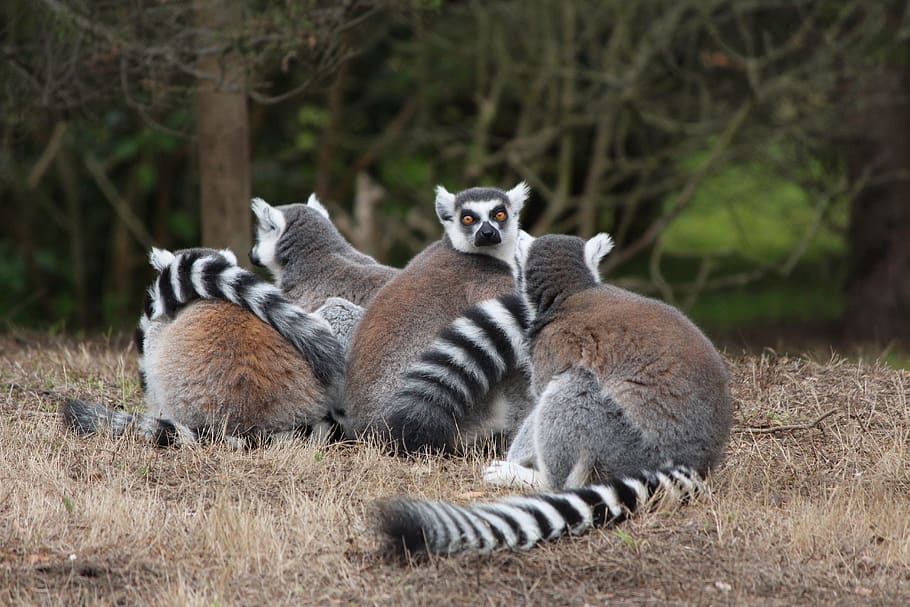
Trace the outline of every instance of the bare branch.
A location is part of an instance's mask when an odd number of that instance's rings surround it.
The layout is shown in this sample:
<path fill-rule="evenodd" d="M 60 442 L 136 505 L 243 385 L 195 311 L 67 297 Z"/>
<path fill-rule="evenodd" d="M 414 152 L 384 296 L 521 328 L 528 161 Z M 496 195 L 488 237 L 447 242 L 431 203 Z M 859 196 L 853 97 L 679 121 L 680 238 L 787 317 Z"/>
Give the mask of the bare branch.
<path fill-rule="evenodd" d="M 704 180 L 714 169 L 719 160 L 743 125 L 753 106 L 752 100 L 747 100 L 731 118 L 726 129 L 717 139 L 712 147 L 708 157 L 697 171 L 691 176 L 683 190 L 677 195 L 661 217 L 656 221 L 634 242 L 609 257 L 606 270 L 608 270 L 628 260 L 653 242 L 666 228 L 691 200 L 700 185 Z"/>
<path fill-rule="evenodd" d="M 128 201 L 122 198 L 107 176 L 101 163 L 90 153 L 86 153 L 83 157 L 84 165 L 106 199 L 118 215 L 139 245 L 144 249 L 150 249 L 153 244 L 153 239 L 142 222 L 133 212 Z"/>
<path fill-rule="evenodd" d="M 56 123 L 46 146 L 39 159 L 29 173 L 26 182 L 29 188 L 33 189 L 37 188 L 44 174 L 58 153 L 65 133 L 67 129 L 67 124 L 61 121 Z"/>

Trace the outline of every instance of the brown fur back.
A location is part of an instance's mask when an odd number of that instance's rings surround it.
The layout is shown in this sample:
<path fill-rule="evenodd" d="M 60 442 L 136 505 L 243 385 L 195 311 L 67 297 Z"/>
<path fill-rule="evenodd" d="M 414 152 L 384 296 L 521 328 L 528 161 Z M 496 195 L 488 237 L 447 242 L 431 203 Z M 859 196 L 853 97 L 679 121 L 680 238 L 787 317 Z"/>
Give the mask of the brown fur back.
<path fill-rule="evenodd" d="M 695 395 L 704 390 L 713 394 L 729 380 L 723 360 L 705 336 L 686 317 L 672 306 L 607 285 L 571 294 L 561 305 L 559 316 L 543 328 L 533 344 L 534 383 L 542 387 L 555 375 L 574 365 L 589 370 L 627 407 L 627 414 L 641 423 L 656 416 L 672 420 L 675 416 L 674 409 L 692 401 L 684 396 Z"/>
<path fill-rule="evenodd" d="M 255 429 L 284 430 L 321 419 L 325 395 L 304 360 L 295 349 L 273 329 L 248 312 L 233 304 L 220 301 L 201 301 L 192 304 L 180 313 L 174 321 L 163 328 L 147 358 L 146 371 L 150 397 L 164 415 L 186 425 L 224 424 L 230 431 Z"/>

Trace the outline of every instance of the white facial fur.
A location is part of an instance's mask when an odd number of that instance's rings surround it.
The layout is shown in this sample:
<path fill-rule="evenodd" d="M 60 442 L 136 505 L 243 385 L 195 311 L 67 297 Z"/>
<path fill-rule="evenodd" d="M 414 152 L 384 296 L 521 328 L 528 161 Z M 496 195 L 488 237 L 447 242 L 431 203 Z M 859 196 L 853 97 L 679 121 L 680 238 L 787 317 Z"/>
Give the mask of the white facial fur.
<path fill-rule="evenodd" d="M 280 280 L 281 266 L 277 263 L 275 250 L 278 242 L 285 229 L 285 221 L 283 213 L 270 205 L 260 198 L 254 198 L 250 205 L 257 219 L 257 232 L 256 243 L 252 250 L 258 258 L 260 263 L 269 269 L 276 281 Z M 309 199 L 325 211 L 314 196 Z"/>
<path fill-rule="evenodd" d="M 599 233 L 587 241 L 584 248 L 584 256 L 586 264 L 590 269 L 595 280 L 600 283 L 599 265 L 601 261 L 612 249 L 614 245 L 613 241 L 610 235 L 606 233 Z"/>
<path fill-rule="evenodd" d="M 503 205 L 502 201 L 498 199 L 467 202 L 461 207 L 461 211 L 468 210 L 476 215 L 475 225 L 478 230 L 484 222 L 488 222 L 499 230 L 501 242 L 495 245 L 479 247 L 474 244 L 473 231 L 470 236 L 463 231 L 456 218 L 443 224 L 446 232 L 457 250 L 468 253 L 478 253 L 488 255 L 503 260 L 513 267 L 515 260 L 515 247 L 519 230 L 517 214 L 512 208 L 508 208 L 509 216 L 504 229 L 499 229 L 496 223 L 491 217 L 494 209 Z"/>
<path fill-rule="evenodd" d="M 329 214 L 326 208 L 321 204 L 317 198 L 315 192 L 308 197 L 307 205 L 317 211 L 327 219 L 330 219 Z"/>
<path fill-rule="evenodd" d="M 508 215 L 505 227 L 501 229 L 498 223 L 490 217 L 495 208 L 503 205 L 503 201 L 497 198 L 486 200 L 465 202 L 457 214 L 454 207 L 456 196 L 439 184 L 436 188 L 436 212 L 455 249 L 463 252 L 488 255 L 500 259 L 516 270 L 516 247 L 519 229 L 519 214 L 530 192 L 529 187 L 523 181 L 505 193 L 509 203 L 505 205 Z M 501 242 L 495 245 L 478 247 L 474 244 L 473 233 L 466 233 L 460 222 L 460 214 L 465 210 L 470 210 L 476 217 L 474 230 L 480 228 L 486 220 L 499 231 Z"/>

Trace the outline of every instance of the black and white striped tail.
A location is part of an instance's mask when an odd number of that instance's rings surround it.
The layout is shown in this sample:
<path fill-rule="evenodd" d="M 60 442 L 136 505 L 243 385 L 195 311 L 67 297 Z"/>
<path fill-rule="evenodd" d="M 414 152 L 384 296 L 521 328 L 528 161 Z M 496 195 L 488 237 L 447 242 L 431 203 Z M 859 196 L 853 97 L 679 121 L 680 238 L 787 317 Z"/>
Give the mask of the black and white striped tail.
<path fill-rule="evenodd" d="M 394 397 L 390 414 L 386 419 L 393 441 L 409 452 L 423 448 L 442 449 L 447 447 L 467 411 L 484 401 L 504 377 L 519 367 L 527 365 L 528 351 L 526 332 L 530 321 L 529 313 L 522 298 L 516 294 L 478 302 L 446 327 L 405 373 L 403 384 Z"/>
<path fill-rule="evenodd" d="M 144 335 L 150 321 L 163 317 L 172 318 L 181 308 L 198 299 L 216 299 L 228 301 L 243 307 L 271 326 L 300 352 L 309 363 L 316 378 L 324 386 L 334 384 L 344 372 L 344 353 L 342 345 L 332 332 L 327 322 L 289 301 L 280 289 L 255 274 L 236 265 L 236 258 L 230 251 L 209 249 L 189 249 L 173 253 L 159 249 L 153 249 L 150 256 L 151 263 L 160 273 L 150 288 L 145 310 L 137 330 L 136 342 L 141 356 L 144 348 Z"/>
<path fill-rule="evenodd" d="M 128 433 L 133 433 L 139 438 L 160 447 L 176 447 L 197 444 L 223 442 L 234 448 L 245 449 L 266 445 L 272 442 L 290 437 L 301 439 L 316 435 L 318 440 L 339 441 L 343 439 L 343 431 L 328 414 L 324 422 L 330 426 L 326 435 L 322 437 L 309 426 L 302 426 L 288 431 L 274 432 L 252 429 L 246 432 L 225 433 L 224 428 L 209 426 L 193 428 L 172 421 L 143 414 L 111 409 L 99 404 L 73 399 L 62 404 L 61 413 L 64 426 L 81 436 L 108 433 L 111 437 L 116 438 Z"/>
<path fill-rule="evenodd" d="M 654 472 L 643 472 L 639 477 L 616 479 L 604 484 L 557 492 L 509 497 L 499 500 L 462 506 L 444 502 L 402 498 L 380 503 L 378 510 L 379 531 L 383 535 L 387 554 L 392 557 L 431 555 L 449 555 L 469 551 L 487 553 L 500 549 L 527 550 L 541 542 L 551 540 L 567 534 L 578 535 L 593 527 L 619 523 L 661 491 L 677 501 L 688 501 L 704 489 L 700 476 L 688 467 L 671 465 Z"/>
<path fill-rule="evenodd" d="M 111 409 L 99 404 L 73 399 L 65 402 L 61 408 L 61 414 L 64 426 L 83 436 L 109 432 L 111 436 L 118 437 L 128 432 L 135 432 L 137 436 L 158 446 L 175 446 L 196 443 L 199 439 L 199 432 L 168 420 L 160 419 L 137 413 Z"/>

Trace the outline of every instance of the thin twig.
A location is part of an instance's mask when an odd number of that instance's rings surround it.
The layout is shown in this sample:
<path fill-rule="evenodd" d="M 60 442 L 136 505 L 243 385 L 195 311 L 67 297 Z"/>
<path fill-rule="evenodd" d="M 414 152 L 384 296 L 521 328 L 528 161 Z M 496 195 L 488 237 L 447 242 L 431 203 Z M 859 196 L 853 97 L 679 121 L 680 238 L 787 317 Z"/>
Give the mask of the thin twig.
<path fill-rule="evenodd" d="M 742 432 L 749 432 L 755 434 L 771 433 L 795 430 L 805 430 L 814 428 L 824 420 L 837 412 L 839 409 L 832 409 L 817 418 L 811 422 L 803 424 L 791 424 L 773 427 L 748 427 L 738 428 L 737 431 Z"/>
<path fill-rule="evenodd" d="M 104 197 L 113 208 L 134 238 L 143 248 L 148 249 L 152 246 L 153 238 L 141 221 L 132 210 L 128 201 L 121 196 L 106 174 L 102 164 L 90 153 L 86 153 L 83 158 L 85 167 L 93 178 Z"/>
<path fill-rule="evenodd" d="M 37 188 L 41 180 L 47 169 L 56 156 L 60 148 L 65 133 L 67 129 L 67 122 L 60 121 L 56 123 L 46 146 L 39 159 L 32 169 L 27 177 L 26 181 L 29 188 L 33 189 Z"/>

